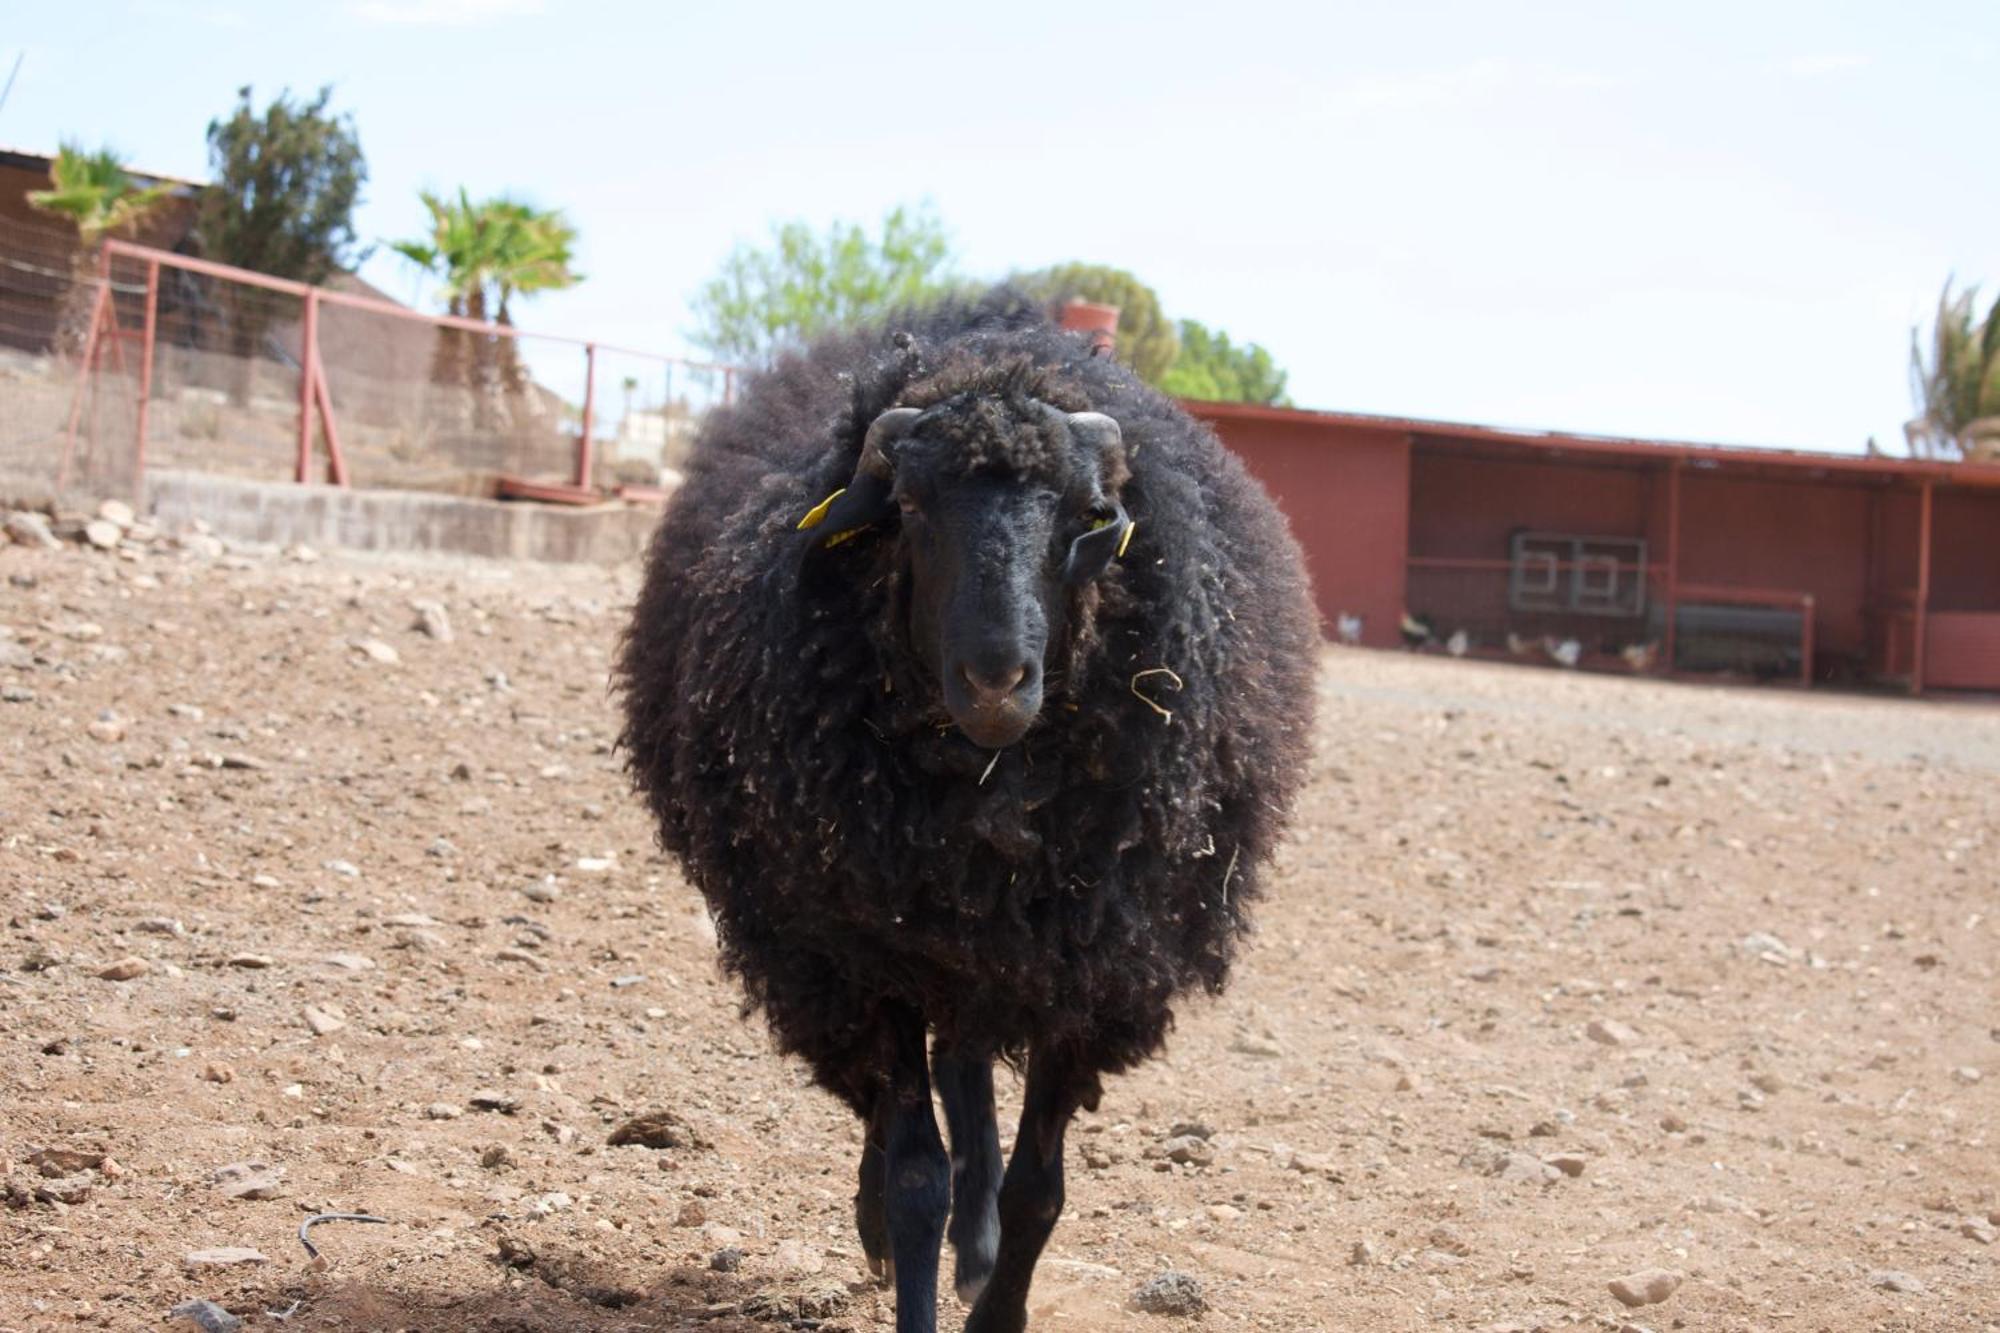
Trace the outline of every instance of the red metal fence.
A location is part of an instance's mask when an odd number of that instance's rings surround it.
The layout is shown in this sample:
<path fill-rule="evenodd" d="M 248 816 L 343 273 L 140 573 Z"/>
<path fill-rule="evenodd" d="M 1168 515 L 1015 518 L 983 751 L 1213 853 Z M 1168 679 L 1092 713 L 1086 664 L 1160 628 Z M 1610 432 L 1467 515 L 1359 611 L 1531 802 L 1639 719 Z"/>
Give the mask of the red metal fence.
<path fill-rule="evenodd" d="M 72 278 L 53 263 L 4 262 L 25 249 L 22 238 L 0 233 L 0 294 L 32 315 L 45 347 L 0 330 L 0 387 L 11 409 L 0 423 L 0 473 L 52 492 L 137 495 L 146 469 L 188 469 L 259 479 L 584 501 L 620 494 L 649 498 L 684 459 L 701 416 L 733 396 L 738 368 L 408 309 L 346 274 L 319 288 L 116 240 L 104 243 L 94 276 Z"/>

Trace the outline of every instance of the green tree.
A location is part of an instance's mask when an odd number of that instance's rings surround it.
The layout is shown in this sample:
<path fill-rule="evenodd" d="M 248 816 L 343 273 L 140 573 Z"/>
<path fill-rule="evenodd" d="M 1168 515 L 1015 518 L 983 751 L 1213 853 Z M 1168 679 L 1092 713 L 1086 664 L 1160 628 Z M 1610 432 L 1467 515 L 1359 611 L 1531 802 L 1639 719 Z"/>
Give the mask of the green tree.
<path fill-rule="evenodd" d="M 572 268 L 577 231 L 558 210 L 538 210 L 524 203 L 502 197 L 484 205 L 488 225 L 494 229 L 491 268 L 495 297 L 495 320 L 500 326 L 513 327 L 510 304 L 516 296 L 528 297 L 577 285 L 584 278 Z M 509 394 L 524 395 L 529 383 L 520 359 L 518 338 L 500 337 L 495 350 L 499 378 Z"/>
<path fill-rule="evenodd" d="M 101 244 L 110 234 L 135 228 L 171 192 L 169 184 L 140 185 L 108 147 L 89 153 L 73 142 L 64 142 L 50 168 L 51 189 L 27 192 L 26 199 L 33 208 L 67 218 L 77 229 L 79 245 L 72 257 L 72 275 L 58 323 L 56 350 L 66 356 L 82 352 L 97 289 L 96 272 Z"/>
<path fill-rule="evenodd" d="M 351 117 L 327 112 L 332 90 L 323 86 L 311 101 L 296 101 L 283 90 L 260 115 L 252 106 L 250 87 L 239 88 L 237 106 L 228 118 L 211 120 L 206 131 L 213 185 L 202 194 L 196 232 L 209 258 L 274 276 L 317 285 L 358 259 L 352 215 L 368 173 Z M 230 349 L 244 371 L 237 395 L 247 395 L 256 352 L 280 306 L 261 291 L 234 288 Z"/>
<path fill-rule="evenodd" d="M 1927 357 L 1921 329 L 1912 329 L 1911 380 L 1918 416 L 1904 427 L 1912 454 L 1928 457 L 1958 457 L 1986 461 L 2000 460 L 2000 301 L 1996 301 L 1983 320 L 1976 315 L 1977 287 L 1955 294 L 1948 279 L 1940 298 Z"/>
<path fill-rule="evenodd" d="M 447 315 L 484 320 L 486 283 L 491 264 L 486 237 L 467 192 L 462 187 L 455 199 L 426 190 L 419 195 L 431 218 L 431 234 L 426 238 L 392 242 L 390 248 L 442 283 Z M 458 329 L 439 329 L 433 352 L 432 381 L 441 385 L 466 386 L 472 366 L 469 335 Z"/>
<path fill-rule="evenodd" d="M 1179 324 L 1179 353 L 1174 363 L 1157 384 L 1163 391 L 1180 397 L 1210 401 L 1290 406 L 1286 390 L 1287 373 L 1278 367 L 1268 352 L 1256 343 L 1235 347 L 1225 332 L 1211 330 L 1196 320 L 1182 320 Z"/>
<path fill-rule="evenodd" d="M 559 212 L 539 210 L 521 201 L 502 196 L 475 203 L 462 187 L 454 198 L 426 191 L 419 195 L 432 219 L 428 238 L 395 242 L 391 248 L 442 282 L 448 314 L 484 322 L 493 311 L 501 324 L 511 325 L 511 300 L 574 285 L 582 279 L 571 267 L 577 231 Z M 482 389 L 498 384 L 515 394 L 527 388 L 513 338 L 494 338 L 441 329 L 433 363 L 433 380 L 442 384 L 469 384 Z"/>
<path fill-rule="evenodd" d="M 1013 283 L 1054 310 L 1075 299 L 1119 308 L 1115 355 L 1148 383 L 1157 384 L 1175 361 L 1178 347 L 1176 334 L 1153 290 L 1127 271 L 1097 264 L 1069 263 L 1013 276 Z"/>
<path fill-rule="evenodd" d="M 775 225 L 768 246 L 738 245 L 723 261 L 718 272 L 698 289 L 691 303 L 696 322 L 690 340 L 721 360 L 752 364 L 824 331 L 935 299 L 957 289 L 950 238 L 931 208 L 897 206 L 886 215 L 876 235 L 855 223 L 835 222 L 819 233 L 801 220 Z"/>
<path fill-rule="evenodd" d="M 332 88 L 323 86 L 311 101 L 296 101 L 284 90 L 259 114 L 252 108 L 250 87 L 245 86 L 230 117 L 210 121 L 206 133 L 214 184 L 203 195 L 196 229 L 208 257 L 270 275 L 315 284 L 358 260 L 352 214 L 368 172 L 351 116 L 328 114 Z"/>

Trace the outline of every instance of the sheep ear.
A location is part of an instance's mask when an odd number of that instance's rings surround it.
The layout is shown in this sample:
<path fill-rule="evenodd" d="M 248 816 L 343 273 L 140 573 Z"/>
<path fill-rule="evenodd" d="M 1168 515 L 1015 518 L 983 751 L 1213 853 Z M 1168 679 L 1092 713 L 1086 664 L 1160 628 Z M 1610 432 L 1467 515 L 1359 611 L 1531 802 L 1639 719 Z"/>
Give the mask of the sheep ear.
<path fill-rule="evenodd" d="M 1136 525 L 1119 505 L 1114 516 L 1076 538 L 1072 543 L 1063 571 L 1064 583 L 1079 585 L 1101 575 L 1114 559 L 1124 554 Z"/>
<path fill-rule="evenodd" d="M 810 509 L 797 523 L 796 530 L 815 532 L 810 549 L 827 549 L 851 539 L 862 530 L 888 516 L 893 490 L 893 462 L 889 454 L 895 442 L 907 433 L 922 412 L 914 408 L 893 408 L 881 414 L 869 426 L 851 482 Z"/>
<path fill-rule="evenodd" d="M 886 516 L 889 510 L 892 490 L 890 480 L 865 473 L 858 473 L 849 485 L 828 496 L 799 520 L 796 530 L 812 532 L 812 547 L 822 549 L 838 545 Z"/>

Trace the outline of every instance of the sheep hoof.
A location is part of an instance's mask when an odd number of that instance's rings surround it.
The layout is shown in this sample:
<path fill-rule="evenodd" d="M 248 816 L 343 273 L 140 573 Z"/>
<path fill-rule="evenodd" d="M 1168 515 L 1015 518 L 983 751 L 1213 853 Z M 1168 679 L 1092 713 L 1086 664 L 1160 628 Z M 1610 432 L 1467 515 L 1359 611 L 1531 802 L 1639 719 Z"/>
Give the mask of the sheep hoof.
<path fill-rule="evenodd" d="M 866 1262 L 869 1274 L 885 1286 L 894 1284 L 894 1259 L 886 1255 L 876 1256 L 867 1256 Z"/>
<path fill-rule="evenodd" d="M 1023 1333 L 1027 1325 L 1026 1311 L 1022 1307 L 1003 1314 L 990 1306 L 982 1305 L 974 1308 L 965 1326 L 965 1333 Z"/>
<path fill-rule="evenodd" d="M 996 1264 L 1000 1229 L 996 1206 L 989 1198 L 984 1207 L 969 1218 L 954 1217 L 954 1222 L 970 1221 L 971 1225 L 955 1229 L 951 1239 L 955 1251 L 954 1284 L 959 1299 L 968 1307 L 973 1305 L 986 1286 Z"/>

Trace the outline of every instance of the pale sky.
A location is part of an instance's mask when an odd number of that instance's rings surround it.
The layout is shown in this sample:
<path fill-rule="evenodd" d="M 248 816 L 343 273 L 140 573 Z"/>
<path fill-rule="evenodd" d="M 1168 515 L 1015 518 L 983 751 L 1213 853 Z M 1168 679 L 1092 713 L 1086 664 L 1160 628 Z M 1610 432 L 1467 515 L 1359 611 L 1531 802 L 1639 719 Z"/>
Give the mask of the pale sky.
<path fill-rule="evenodd" d="M 1265 344 L 1288 370 L 1300 406 L 1635 435 L 1857 451 L 1869 434 L 1900 452 L 1911 324 L 1928 317 L 1945 276 L 2000 284 L 2000 181 L 1991 150 L 2000 62 L 2000 5 L 1802 3 L 1271 5 L 662 5 L 593 0 L 125 0 L 63 5 L 0 3 L 0 76 L 24 48 L 24 68 L 0 116 L 0 144 L 50 151 L 61 136 L 114 144 L 139 169 L 204 177 L 204 128 L 248 81 L 263 98 L 328 82 L 355 117 L 372 173 L 359 228 L 371 240 L 420 234 L 419 187 L 515 192 L 567 211 L 580 230 L 584 286 L 523 307 L 523 326 L 671 352 L 686 350 L 687 298 L 738 238 L 758 239 L 777 218 L 876 220 L 895 203 L 932 200 L 974 275 L 1079 258 L 1129 267 L 1156 288 L 1168 310 Z M 399 298 L 430 297 L 399 260 L 379 255 L 363 271 Z"/>

